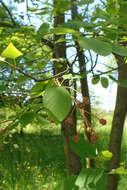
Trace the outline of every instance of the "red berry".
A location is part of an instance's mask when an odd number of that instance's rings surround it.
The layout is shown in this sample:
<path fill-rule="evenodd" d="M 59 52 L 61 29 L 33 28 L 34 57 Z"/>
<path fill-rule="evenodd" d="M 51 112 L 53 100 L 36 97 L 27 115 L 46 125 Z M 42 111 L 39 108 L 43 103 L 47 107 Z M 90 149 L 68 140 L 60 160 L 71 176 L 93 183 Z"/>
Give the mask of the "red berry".
<path fill-rule="evenodd" d="M 99 123 L 103 125 L 106 125 L 106 120 L 102 118 L 100 120 L 99 118 Z"/>
<path fill-rule="evenodd" d="M 90 137 L 90 141 L 92 144 L 96 142 L 98 139 L 98 134 L 95 132 L 93 132 Z"/>
<path fill-rule="evenodd" d="M 77 143 L 78 143 L 79 139 L 80 141 L 80 137 L 77 133 L 77 135 L 75 135 L 72 137 L 74 142 Z"/>

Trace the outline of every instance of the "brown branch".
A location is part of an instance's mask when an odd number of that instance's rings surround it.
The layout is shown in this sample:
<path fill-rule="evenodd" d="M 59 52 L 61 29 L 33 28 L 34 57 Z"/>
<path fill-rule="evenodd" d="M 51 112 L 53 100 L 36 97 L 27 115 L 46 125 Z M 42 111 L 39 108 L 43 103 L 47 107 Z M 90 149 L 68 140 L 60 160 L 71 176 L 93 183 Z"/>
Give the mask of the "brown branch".
<path fill-rule="evenodd" d="M 100 76 L 108 73 L 119 69 L 119 67 L 115 67 L 117 68 L 114 68 L 104 72 L 98 71 L 101 73 L 97 74 L 96 74 L 93 76 L 91 77 Z"/>
<path fill-rule="evenodd" d="M 45 79 L 40 78 L 42 79 L 38 79 L 27 73 L 26 73 L 18 67 L 15 65 L 10 64 L 10 63 L 5 61 L 6 65 L 7 64 L 12 68 L 16 70 L 20 73 L 29 78 L 35 81 L 36 82 L 42 82 L 50 80 L 56 78 L 54 79 L 58 78 L 57 79 L 63 75 L 69 70 L 67 69 L 52 76 Z"/>

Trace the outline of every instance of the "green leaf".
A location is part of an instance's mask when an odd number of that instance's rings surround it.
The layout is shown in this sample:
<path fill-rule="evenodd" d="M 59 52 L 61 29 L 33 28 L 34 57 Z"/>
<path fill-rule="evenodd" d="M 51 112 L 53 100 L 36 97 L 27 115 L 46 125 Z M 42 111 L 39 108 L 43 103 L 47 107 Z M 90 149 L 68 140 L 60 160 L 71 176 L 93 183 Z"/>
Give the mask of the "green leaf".
<path fill-rule="evenodd" d="M 122 166 L 120 166 L 120 167 L 116 169 L 112 169 L 112 171 L 108 174 L 114 174 L 123 175 L 127 175 L 127 169 L 126 169 Z"/>
<path fill-rule="evenodd" d="M 112 47 L 112 51 L 116 54 L 123 56 L 127 56 L 127 48 L 125 48 L 117 44 L 113 44 L 111 45 Z"/>
<path fill-rule="evenodd" d="M 75 30 L 70 28 L 62 27 L 57 27 L 53 29 L 53 33 L 58 35 L 71 34 L 76 35 L 80 33 Z"/>
<path fill-rule="evenodd" d="M 50 121 L 49 123 L 48 119 L 46 119 L 41 115 L 37 114 L 36 116 L 36 120 L 39 121 L 37 122 L 43 126 L 48 125 L 50 125 Z"/>
<path fill-rule="evenodd" d="M 104 171 L 101 169 L 96 169 L 88 168 L 84 168 L 86 169 L 82 169 L 82 170 L 77 178 L 75 184 L 80 188 L 78 189 L 82 189 L 86 190 L 84 189 L 94 190 L 98 190 L 98 185 L 97 185 L 101 178 L 103 178 Z"/>
<path fill-rule="evenodd" d="M 48 23 L 44 23 L 39 27 L 38 31 L 37 31 L 41 38 L 45 35 L 47 35 L 49 31 L 49 24 Z"/>
<path fill-rule="evenodd" d="M 70 138 L 70 144 L 73 151 L 82 158 L 88 157 L 89 158 L 95 158 L 96 154 L 96 149 L 95 145 L 90 143 L 90 142 L 85 140 L 81 135 L 80 138 L 78 142 L 76 144 L 73 139 L 74 138 Z"/>
<path fill-rule="evenodd" d="M 59 183 L 55 190 L 77 190 L 80 188 L 76 187 L 75 183 L 76 177 L 77 176 L 70 176 L 66 177 L 60 184 Z"/>
<path fill-rule="evenodd" d="M 23 55 L 21 51 L 19 51 L 11 42 L 6 49 L 2 52 L 1 56 L 7 58 L 16 59 L 18 57 Z"/>
<path fill-rule="evenodd" d="M 107 175 L 104 171 L 103 174 L 97 182 L 96 185 L 96 190 L 101 190 L 106 188 L 107 179 Z"/>
<path fill-rule="evenodd" d="M 112 157 L 112 153 L 110 151 L 106 150 L 102 151 L 100 153 L 101 157 L 102 155 L 103 160 L 107 160 L 107 161 L 111 159 Z"/>
<path fill-rule="evenodd" d="M 31 112 L 25 112 L 27 113 L 23 113 L 20 118 L 19 121 L 21 124 L 22 126 L 23 124 L 23 128 L 24 127 L 33 121 L 35 117 L 35 113 Z"/>
<path fill-rule="evenodd" d="M 99 83 L 100 79 L 100 76 L 95 76 L 91 79 L 93 80 L 91 81 L 93 85 L 97 85 L 95 84 Z"/>
<path fill-rule="evenodd" d="M 86 32 L 86 30 L 91 30 L 96 26 L 92 23 L 93 24 L 86 22 L 88 21 L 83 22 L 85 21 L 80 21 L 82 20 L 75 18 L 77 19 L 71 20 L 70 20 L 62 25 L 64 27 L 73 29 L 77 31 L 79 31 L 80 28 L 84 28 Z"/>
<path fill-rule="evenodd" d="M 66 117 L 70 111 L 70 110 L 72 106 L 72 102 L 69 92 L 63 87 L 49 87 L 51 88 L 47 88 L 46 90 L 43 98 L 44 106 L 52 115 L 55 119 L 56 117 L 58 121 L 62 122 Z"/>
<path fill-rule="evenodd" d="M 30 91 L 30 95 L 32 99 L 33 98 L 38 97 L 44 93 L 45 89 L 49 87 L 54 86 L 54 81 L 52 80 L 46 80 L 48 81 L 39 82 L 34 85 Z M 43 76 L 44 79 L 47 79 L 48 76 Z"/>
<path fill-rule="evenodd" d="M 63 78 L 64 80 L 69 79 L 70 80 L 79 79 L 83 78 L 79 75 L 74 74 L 76 75 L 69 74 L 65 74 L 64 76 L 63 74 Z"/>
<path fill-rule="evenodd" d="M 86 182 L 87 178 L 87 176 L 84 170 L 82 170 L 78 176 L 75 183 L 78 187 L 79 186 L 80 189 L 83 188 Z"/>
<path fill-rule="evenodd" d="M 90 50 L 92 50 L 98 54 L 104 56 L 106 56 L 112 53 L 112 49 L 110 45 L 106 42 L 93 38 L 89 38 L 81 37 L 78 39 L 80 45 L 83 49 Z"/>
<path fill-rule="evenodd" d="M 32 99 L 33 98 L 38 97 L 44 93 L 44 90 L 48 84 L 48 81 L 44 81 L 46 82 L 40 82 L 35 84 L 30 91 L 30 95 Z"/>
<path fill-rule="evenodd" d="M 102 87 L 107 88 L 109 86 L 109 82 L 107 78 L 105 77 L 101 77 L 101 83 Z"/>

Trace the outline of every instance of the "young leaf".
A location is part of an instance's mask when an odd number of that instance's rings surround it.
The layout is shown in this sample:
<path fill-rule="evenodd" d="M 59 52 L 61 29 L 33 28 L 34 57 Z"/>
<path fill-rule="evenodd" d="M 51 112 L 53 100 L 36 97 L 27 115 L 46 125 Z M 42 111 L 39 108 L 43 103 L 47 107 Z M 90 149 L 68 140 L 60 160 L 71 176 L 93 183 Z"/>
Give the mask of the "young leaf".
<path fill-rule="evenodd" d="M 91 50 L 90 49 L 97 53 L 98 54 L 104 56 L 106 56 L 112 53 L 112 49 L 110 45 L 106 42 L 93 38 L 90 38 L 80 37 L 78 40 L 81 47 L 87 50 Z"/>
<path fill-rule="evenodd" d="M 6 49 L 2 52 L 1 56 L 7 58 L 16 59 L 18 57 L 23 55 L 21 51 L 19 51 L 11 42 Z"/>
<path fill-rule="evenodd" d="M 72 101 L 69 93 L 64 87 L 49 87 L 51 88 L 47 88 L 46 90 L 43 98 L 44 106 L 52 115 L 56 120 L 57 117 L 57 120 L 61 122 L 65 119 L 68 114 L 70 110 L 72 105 Z"/>
<path fill-rule="evenodd" d="M 79 75 L 74 74 L 76 75 L 69 74 L 65 74 L 64 76 L 63 74 L 63 78 L 64 80 L 69 79 L 70 80 L 79 79 L 83 78 Z"/>
<path fill-rule="evenodd" d="M 122 166 L 118 167 L 120 168 L 112 169 L 112 171 L 108 174 L 114 174 L 123 175 L 127 175 L 127 169 L 126 169 Z"/>
<path fill-rule="evenodd" d="M 100 77 L 98 76 L 94 76 L 92 79 L 92 84 L 95 85 L 100 81 Z"/>
<path fill-rule="evenodd" d="M 107 78 L 105 77 L 101 77 L 101 83 L 102 87 L 107 88 L 109 84 L 109 82 Z"/>
<path fill-rule="evenodd" d="M 110 160 L 112 157 L 112 153 L 110 151 L 106 150 L 105 151 L 101 151 L 101 154 L 104 160 Z"/>

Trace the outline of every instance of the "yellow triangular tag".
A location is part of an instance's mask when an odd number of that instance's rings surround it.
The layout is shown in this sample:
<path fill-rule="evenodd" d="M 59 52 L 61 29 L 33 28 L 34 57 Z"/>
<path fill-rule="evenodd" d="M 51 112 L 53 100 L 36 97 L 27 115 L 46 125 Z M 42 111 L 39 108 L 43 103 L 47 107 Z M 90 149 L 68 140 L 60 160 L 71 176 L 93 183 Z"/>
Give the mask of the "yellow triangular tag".
<path fill-rule="evenodd" d="M 14 59 L 22 55 L 23 55 L 21 51 L 20 51 L 11 43 L 10 43 L 7 48 L 3 51 L 1 55 L 2 57 Z"/>

